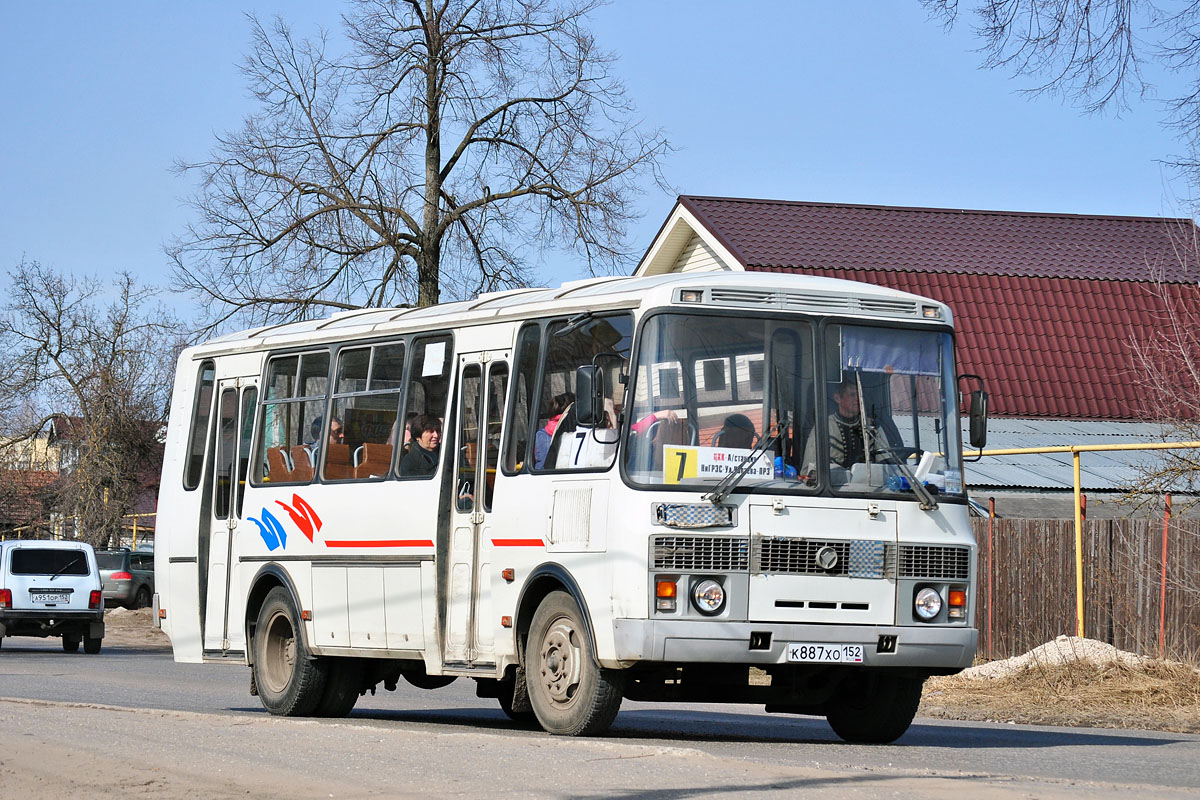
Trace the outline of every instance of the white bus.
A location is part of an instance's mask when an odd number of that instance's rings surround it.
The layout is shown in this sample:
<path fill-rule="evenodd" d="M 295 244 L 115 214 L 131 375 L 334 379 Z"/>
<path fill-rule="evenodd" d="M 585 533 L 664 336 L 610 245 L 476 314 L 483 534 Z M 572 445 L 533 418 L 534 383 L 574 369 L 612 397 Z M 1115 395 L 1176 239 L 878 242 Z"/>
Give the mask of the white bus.
<path fill-rule="evenodd" d="M 157 616 L 178 661 L 249 664 L 252 690 L 274 715 L 343 716 L 363 692 L 405 681 L 429 690 L 466 677 L 514 719 L 533 720 L 554 734 L 595 735 L 611 725 L 623 700 L 762 703 L 768 711 L 826 716 L 837 735 L 850 741 L 891 742 L 912 723 L 925 677 L 968 667 L 975 653 L 976 547 L 968 520 L 950 309 L 933 300 L 864 284 L 802 276 L 713 273 L 585 280 L 553 289 L 516 290 L 428 308 L 361 310 L 229 335 L 186 350 L 179 360 L 159 499 L 156 548 Z M 972 415 L 973 440 L 986 410 Z"/>

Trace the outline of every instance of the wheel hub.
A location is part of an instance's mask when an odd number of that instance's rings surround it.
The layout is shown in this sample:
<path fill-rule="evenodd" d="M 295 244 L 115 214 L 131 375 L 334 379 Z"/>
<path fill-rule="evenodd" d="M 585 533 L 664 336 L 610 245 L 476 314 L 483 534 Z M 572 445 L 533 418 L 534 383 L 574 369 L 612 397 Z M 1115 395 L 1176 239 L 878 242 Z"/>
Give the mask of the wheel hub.
<path fill-rule="evenodd" d="M 567 619 L 558 619 L 545 634 L 541 649 L 541 677 L 552 700 L 557 703 L 569 703 L 574 697 L 578 689 L 580 678 L 580 650 L 576 642 L 575 631 Z"/>

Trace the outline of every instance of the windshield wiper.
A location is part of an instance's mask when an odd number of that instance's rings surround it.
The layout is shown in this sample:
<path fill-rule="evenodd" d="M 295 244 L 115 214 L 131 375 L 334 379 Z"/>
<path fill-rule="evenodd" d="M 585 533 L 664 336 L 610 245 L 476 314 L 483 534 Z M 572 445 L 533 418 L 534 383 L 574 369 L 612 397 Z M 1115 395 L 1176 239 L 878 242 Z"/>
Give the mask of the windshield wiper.
<path fill-rule="evenodd" d="M 60 569 L 51 576 L 49 580 L 52 581 L 62 574 L 68 569 L 76 564 L 80 561 L 80 557 L 78 556 L 63 565 Z"/>
<path fill-rule="evenodd" d="M 938 503 L 932 494 L 924 485 L 923 481 L 918 479 L 904 459 L 900 458 L 898 454 L 893 451 L 889 444 L 877 441 L 875 445 L 876 452 L 884 453 L 889 456 L 892 464 L 898 467 L 911 486 L 920 501 L 920 510 L 933 510 L 938 507 Z"/>
<path fill-rule="evenodd" d="M 769 436 L 764 436 L 752 450 L 748 457 L 716 485 L 710 493 L 703 495 L 701 499 L 708 500 L 714 504 L 719 506 L 733 489 L 737 487 L 745 475 L 767 449 L 778 441 L 791 424 L 791 411 L 785 412 L 783 423 L 777 427 Z"/>

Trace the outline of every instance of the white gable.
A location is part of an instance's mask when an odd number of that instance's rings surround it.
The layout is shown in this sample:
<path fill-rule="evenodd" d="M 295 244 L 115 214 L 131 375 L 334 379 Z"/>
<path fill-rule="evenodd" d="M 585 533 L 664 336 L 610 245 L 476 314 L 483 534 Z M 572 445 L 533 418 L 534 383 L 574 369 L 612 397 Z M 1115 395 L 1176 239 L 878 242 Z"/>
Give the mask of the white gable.
<path fill-rule="evenodd" d="M 638 277 L 685 272 L 716 271 L 745 271 L 743 266 L 686 208 L 677 203 L 671 214 L 634 272 L 634 276 Z"/>

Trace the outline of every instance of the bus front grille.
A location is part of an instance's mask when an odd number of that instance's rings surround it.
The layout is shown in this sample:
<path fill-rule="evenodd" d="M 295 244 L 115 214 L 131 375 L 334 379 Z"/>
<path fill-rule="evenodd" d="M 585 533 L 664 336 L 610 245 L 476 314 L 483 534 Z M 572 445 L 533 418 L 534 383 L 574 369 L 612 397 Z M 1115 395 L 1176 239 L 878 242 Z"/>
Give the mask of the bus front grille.
<path fill-rule="evenodd" d="M 825 540 L 785 537 L 755 537 L 753 552 L 753 572 L 758 573 L 845 576 L 860 578 L 887 578 L 894 574 L 894 547 L 883 540 Z"/>
<path fill-rule="evenodd" d="M 749 542 L 745 536 L 657 536 L 652 541 L 652 562 L 654 570 L 680 572 L 746 572 L 749 567 Z"/>
<path fill-rule="evenodd" d="M 903 578 L 925 578 L 949 580 L 968 580 L 970 573 L 970 550 L 966 547 L 951 546 L 905 545 L 900 548 L 899 575 Z"/>

